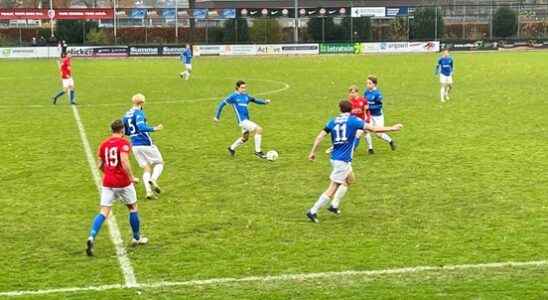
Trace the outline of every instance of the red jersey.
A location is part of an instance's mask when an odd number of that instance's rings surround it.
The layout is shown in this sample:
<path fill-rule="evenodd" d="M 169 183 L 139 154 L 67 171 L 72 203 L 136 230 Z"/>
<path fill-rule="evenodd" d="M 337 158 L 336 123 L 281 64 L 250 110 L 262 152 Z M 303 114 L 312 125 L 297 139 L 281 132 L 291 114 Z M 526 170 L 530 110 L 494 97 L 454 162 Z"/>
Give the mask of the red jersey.
<path fill-rule="evenodd" d="M 371 115 L 368 109 L 368 102 L 361 96 L 359 96 L 355 98 L 349 98 L 349 100 L 352 104 L 352 109 L 351 114 L 369 123 Z"/>
<path fill-rule="evenodd" d="M 60 65 L 61 75 L 62 79 L 67 79 L 71 78 L 71 62 L 69 58 L 67 57 L 66 57 L 62 59 L 61 66 Z"/>
<path fill-rule="evenodd" d="M 121 153 L 129 153 L 131 149 L 130 143 L 125 138 L 113 136 L 102 142 L 100 146 L 97 154 L 99 158 L 103 163 L 103 187 L 120 188 L 130 186 L 131 181 L 128 175 L 122 166 L 121 157 Z"/>

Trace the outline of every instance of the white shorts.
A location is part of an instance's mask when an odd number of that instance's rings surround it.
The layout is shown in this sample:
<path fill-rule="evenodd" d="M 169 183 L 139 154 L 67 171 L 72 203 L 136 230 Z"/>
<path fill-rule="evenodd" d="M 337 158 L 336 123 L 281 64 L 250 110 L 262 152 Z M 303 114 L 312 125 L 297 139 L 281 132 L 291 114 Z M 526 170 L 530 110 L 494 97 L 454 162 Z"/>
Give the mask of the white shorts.
<path fill-rule="evenodd" d="M 333 169 L 330 175 L 330 180 L 336 183 L 342 184 L 345 183 L 347 178 L 352 171 L 352 169 L 351 162 L 347 162 L 336 160 L 331 160 L 331 164 Z"/>
<path fill-rule="evenodd" d="M 67 88 L 72 87 L 74 86 L 74 82 L 72 78 L 73 77 L 66 79 L 62 79 L 63 88 Z"/>
<path fill-rule="evenodd" d="M 127 205 L 132 204 L 136 204 L 137 200 L 136 192 L 133 184 L 130 184 L 129 186 L 121 188 L 102 187 L 101 197 L 100 204 L 102 206 L 111 207 L 114 201 L 119 200 L 123 203 Z"/>
<path fill-rule="evenodd" d="M 256 130 L 259 126 L 255 123 L 249 120 L 245 120 L 241 122 L 240 122 L 239 126 L 242 128 L 242 132 L 251 132 Z"/>
<path fill-rule="evenodd" d="M 188 70 L 192 70 L 192 64 L 183 64 L 185 65 L 185 69 Z"/>
<path fill-rule="evenodd" d="M 453 80 L 452 76 L 446 76 L 442 74 L 440 74 L 440 83 L 442 84 L 446 84 L 451 85 L 453 84 Z"/>
<path fill-rule="evenodd" d="M 150 146 L 133 146 L 133 152 L 135 157 L 140 167 L 142 168 L 147 165 L 154 165 L 163 163 L 163 159 L 161 154 L 159 150 L 154 144 Z"/>
<path fill-rule="evenodd" d="M 384 127 L 384 115 L 379 115 L 381 116 L 371 116 L 371 120 L 370 125 L 373 127 Z"/>

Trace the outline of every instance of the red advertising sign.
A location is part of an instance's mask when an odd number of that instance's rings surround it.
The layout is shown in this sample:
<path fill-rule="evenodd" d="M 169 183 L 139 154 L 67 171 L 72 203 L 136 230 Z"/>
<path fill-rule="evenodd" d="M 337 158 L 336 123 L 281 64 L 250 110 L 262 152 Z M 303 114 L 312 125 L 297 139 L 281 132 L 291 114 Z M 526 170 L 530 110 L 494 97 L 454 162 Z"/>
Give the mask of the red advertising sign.
<path fill-rule="evenodd" d="M 94 19 L 96 20 L 101 19 L 113 19 L 114 13 L 113 9 L 58 9 L 54 10 L 42 9 L 35 9 L 31 8 L 27 9 L 21 9 L 17 8 L 15 9 L 0 9 L 0 20 L 30 19 L 37 20 L 53 19 L 62 20 L 71 20 Z"/>

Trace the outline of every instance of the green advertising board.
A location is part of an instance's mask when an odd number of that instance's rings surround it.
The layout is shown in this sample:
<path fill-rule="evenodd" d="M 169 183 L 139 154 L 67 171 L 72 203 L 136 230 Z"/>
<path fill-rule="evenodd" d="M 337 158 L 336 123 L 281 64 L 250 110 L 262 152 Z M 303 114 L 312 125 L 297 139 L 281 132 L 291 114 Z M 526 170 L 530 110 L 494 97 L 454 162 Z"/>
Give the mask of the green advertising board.
<path fill-rule="evenodd" d="M 331 54 L 354 53 L 359 54 L 361 51 L 361 47 L 360 43 L 322 43 L 324 44 L 320 44 L 320 49 L 319 49 L 321 54 Z"/>

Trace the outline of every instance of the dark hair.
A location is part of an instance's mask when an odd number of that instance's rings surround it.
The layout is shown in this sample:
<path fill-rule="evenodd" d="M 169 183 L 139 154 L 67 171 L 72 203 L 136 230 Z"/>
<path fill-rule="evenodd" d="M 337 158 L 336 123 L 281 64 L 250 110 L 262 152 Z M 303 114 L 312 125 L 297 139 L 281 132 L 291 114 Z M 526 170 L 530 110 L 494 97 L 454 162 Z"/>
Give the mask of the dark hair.
<path fill-rule="evenodd" d="M 242 85 L 247 84 L 242 80 L 238 80 L 236 83 L 236 88 L 238 88 Z"/>
<path fill-rule="evenodd" d="M 113 121 L 110 126 L 113 133 L 119 133 L 124 129 L 124 125 L 122 121 L 123 120 L 118 119 L 118 120 Z"/>
<path fill-rule="evenodd" d="M 351 102 L 350 102 L 346 100 L 343 100 L 339 102 L 339 107 L 341 112 L 344 113 L 348 113 L 352 111 L 352 106 Z"/>
<path fill-rule="evenodd" d="M 368 77 L 368 81 L 369 80 L 375 84 L 376 86 L 378 83 L 378 79 L 377 77 L 373 75 L 369 75 Z"/>

